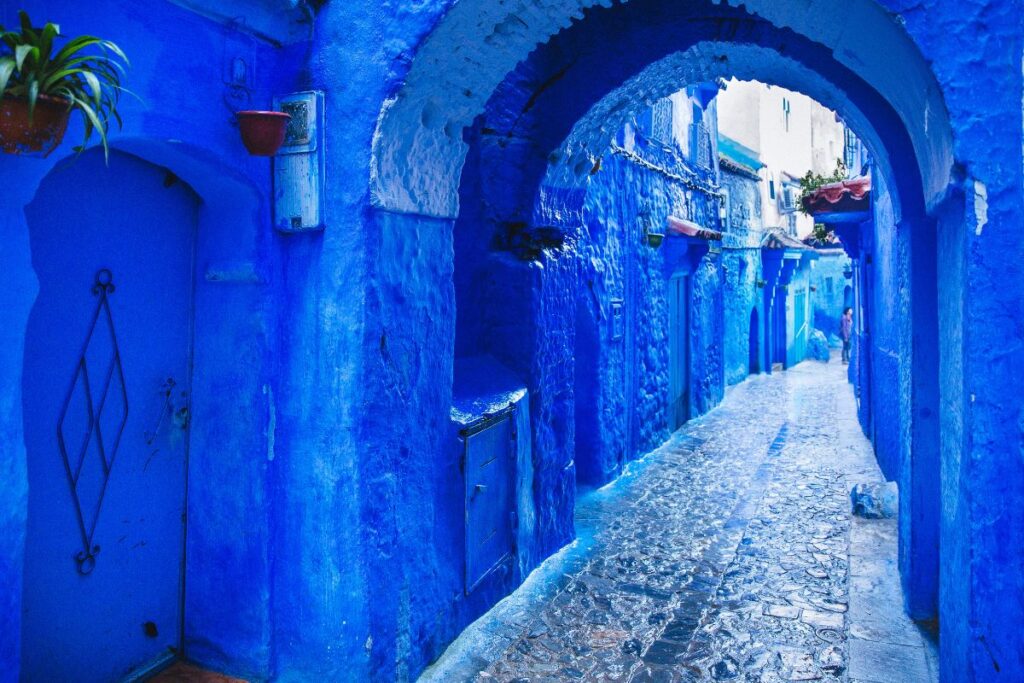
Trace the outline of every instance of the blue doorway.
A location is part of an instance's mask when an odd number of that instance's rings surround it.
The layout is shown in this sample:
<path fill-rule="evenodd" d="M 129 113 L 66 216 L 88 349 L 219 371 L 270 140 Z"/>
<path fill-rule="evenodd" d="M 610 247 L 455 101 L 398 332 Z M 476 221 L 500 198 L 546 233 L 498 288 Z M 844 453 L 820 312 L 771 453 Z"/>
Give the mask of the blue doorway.
<path fill-rule="evenodd" d="M 688 277 L 684 275 L 675 275 L 668 282 L 669 326 L 669 387 L 670 393 L 669 416 L 669 426 L 673 431 L 686 422 L 689 416 L 689 303 Z"/>
<path fill-rule="evenodd" d="M 759 346 L 759 325 L 758 312 L 756 308 L 751 309 L 748 333 L 748 374 L 758 374 L 760 371 Z"/>
<path fill-rule="evenodd" d="M 166 170 L 125 154 L 111 153 L 109 166 L 95 149 L 59 166 L 45 179 L 26 211 L 39 292 L 27 326 L 23 382 L 23 414 L 29 469 L 29 494 L 23 598 L 22 672 L 26 680 L 116 681 L 178 655 L 181 651 L 186 483 L 192 342 L 193 267 L 199 199 L 191 189 Z"/>
<path fill-rule="evenodd" d="M 785 286 L 776 287 L 772 310 L 772 351 L 771 360 L 773 364 L 781 364 L 783 368 L 787 367 L 786 358 L 787 344 L 787 309 L 788 291 Z"/>

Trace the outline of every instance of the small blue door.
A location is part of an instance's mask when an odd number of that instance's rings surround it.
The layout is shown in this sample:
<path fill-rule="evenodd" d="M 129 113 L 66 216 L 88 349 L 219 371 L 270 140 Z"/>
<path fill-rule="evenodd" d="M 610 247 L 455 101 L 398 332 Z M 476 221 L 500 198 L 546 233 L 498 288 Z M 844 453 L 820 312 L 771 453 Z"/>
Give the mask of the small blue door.
<path fill-rule="evenodd" d="M 26 209 L 39 292 L 27 326 L 23 383 L 23 408 L 29 475 L 29 496 L 23 603 L 22 673 L 24 681 L 84 683 L 119 680 L 180 651 L 194 247 L 199 198 L 171 173 L 127 155 L 112 153 L 107 167 L 101 152 L 91 151 L 56 168 L 43 182 L 35 199 Z"/>
<path fill-rule="evenodd" d="M 758 374 L 760 370 L 759 339 L 760 326 L 758 320 L 758 312 L 756 308 L 752 308 L 750 316 L 748 335 L 748 370 L 749 374 Z"/>
<path fill-rule="evenodd" d="M 516 454 L 514 425 L 515 414 L 514 409 L 482 421 L 465 434 L 465 474 L 466 570 L 465 591 L 467 595 L 493 570 L 509 561 L 513 552 L 514 468 Z"/>
<path fill-rule="evenodd" d="M 669 325 L 670 402 L 669 411 L 669 424 L 671 429 L 676 429 L 686 422 L 689 416 L 688 406 L 689 384 L 689 320 L 688 309 L 689 297 L 688 278 L 683 275 L 675 275 L 668 281 Z"/>

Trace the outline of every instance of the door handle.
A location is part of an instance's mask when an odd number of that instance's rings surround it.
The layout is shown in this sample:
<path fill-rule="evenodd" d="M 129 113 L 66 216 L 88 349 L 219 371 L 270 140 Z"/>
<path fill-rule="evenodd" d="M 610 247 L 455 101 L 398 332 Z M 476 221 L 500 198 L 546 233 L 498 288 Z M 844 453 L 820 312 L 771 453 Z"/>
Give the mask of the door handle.
<path fill-rule="evenodd" d="M 170 415 L 175 425 L 184 430 L 188 428 L 190 419 L 190 414 L 187 391 L 183 390 L 178 393 L 183 402 L 176 408 L 175 404 L 175 389 L 177 384 L 173 377 L 168 377 L 160 386 L 158 393 L 163 397 L 153 429 L 144 432 L 144 437 L 147 445 L 152 445 L 159 433 L 167 416 Z"/>

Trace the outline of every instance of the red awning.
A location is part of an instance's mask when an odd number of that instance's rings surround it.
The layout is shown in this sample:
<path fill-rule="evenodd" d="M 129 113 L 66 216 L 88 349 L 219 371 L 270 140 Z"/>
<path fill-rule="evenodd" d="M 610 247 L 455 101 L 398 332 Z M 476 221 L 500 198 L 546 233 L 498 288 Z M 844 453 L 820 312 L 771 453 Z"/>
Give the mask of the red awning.
<path fill-rule="evenodd" d="M 870 210 L 871 177 L 865 176 L 840 182 L 823 185 L 803 199 L 803 205 L 806 211 L 812 214 L 831 213 L 860 212 Z"/>
<path fill-rule="evenodd" d="M 690 237 L 712 241 L 718 241 L 722 240 L 722 233 L 717 231 L 704 228 L 697 224 L 691 221 L 675 217 L 670 215 L 667 220 L 668 224 L 668 234 L 672 235 Z"/>

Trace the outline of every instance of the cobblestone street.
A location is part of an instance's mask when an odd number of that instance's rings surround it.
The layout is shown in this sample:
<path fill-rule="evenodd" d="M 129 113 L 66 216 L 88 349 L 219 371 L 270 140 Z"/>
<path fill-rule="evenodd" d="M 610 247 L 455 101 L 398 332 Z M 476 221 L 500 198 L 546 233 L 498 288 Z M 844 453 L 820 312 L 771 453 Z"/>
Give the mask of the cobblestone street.
<path fill-rule="evenodd" d="M 896 520 L 866 520 L 850 517 L 849 490 L 854 484 L 882 479 L 871 450 L 856 421 L 853 393 L 837 357 L 829 364 L 806 362 L 789 371 L 751 379 L 733 388 L 719 408 L 685 426 L 663 447 L 633 465 L 616 483 L 583 497 L 577 507 L 577 541 L 540 567 L 522 588 L 468 628 L 421 681 L 674 681 L 729 680 L 762 682 L 819 680 L 869 683 L 936 681 L 934 647 L 904 615 L 896 570 Z"/>

